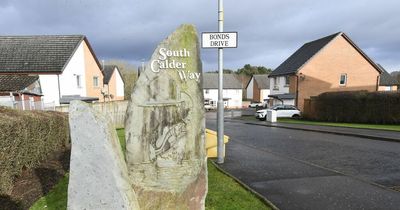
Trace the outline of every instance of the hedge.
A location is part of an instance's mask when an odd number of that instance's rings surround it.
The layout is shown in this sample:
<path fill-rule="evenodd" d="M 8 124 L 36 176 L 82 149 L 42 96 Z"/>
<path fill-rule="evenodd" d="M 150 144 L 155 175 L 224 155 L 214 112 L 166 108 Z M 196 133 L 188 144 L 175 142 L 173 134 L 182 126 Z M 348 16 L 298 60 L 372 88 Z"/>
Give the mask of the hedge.
<path fill-rule="evenodd" d="M 400 92 L 378 92 L 356 91 L 348 91 L 346 92 L 332 92 L 324 93 L 311 100 L 316 100 L 313 102 L 315 111 L 314 120 L 333 122 L 364 123 L 387 124 L 400 124 Z"/>
<path fill-rule="evenodd" d="M 9 194 L 12 187 L 14 178 L 19 176 L 24 168 L 33 168 L 39 165 L 40 162 L 54 152 L 64 150 L 69 144 L 69 135 L 68 118 L 66 114 L 57 112 L 31 111 L 23 111 L 13 110 L 8 108 L 0 107 L 0 194 Z"/>

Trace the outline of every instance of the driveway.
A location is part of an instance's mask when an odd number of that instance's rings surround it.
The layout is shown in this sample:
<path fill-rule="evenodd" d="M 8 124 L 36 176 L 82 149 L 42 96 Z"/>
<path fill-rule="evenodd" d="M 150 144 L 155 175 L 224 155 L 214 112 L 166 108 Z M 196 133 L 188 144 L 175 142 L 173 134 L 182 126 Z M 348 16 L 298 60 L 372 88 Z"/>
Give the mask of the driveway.
<path fill-rule="evenodd" d="M 227 155 L 222 168 L 242 181 L 268 199 L 281 209 L 368 209 L 399 209 L 400 203 L 400 193 L 391 189 L 400 187 L 400 143 L 395 142 L 379 141 L 354 137 L 280 128 L 251 125 L 241 121 L 227 121 L 225 125 L 225 134 L 229 135 L 231 139 L 227 146 Z M 216 120 L 208 116 L 207 127 L 216 131 Z"/>

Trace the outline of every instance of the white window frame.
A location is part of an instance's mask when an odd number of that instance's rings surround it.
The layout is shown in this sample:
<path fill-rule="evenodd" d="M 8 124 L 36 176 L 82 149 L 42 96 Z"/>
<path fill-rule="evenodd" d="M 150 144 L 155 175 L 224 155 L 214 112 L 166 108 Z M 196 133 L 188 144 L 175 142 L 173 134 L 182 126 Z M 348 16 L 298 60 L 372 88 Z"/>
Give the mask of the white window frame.
<path fill-rule="evenodd" d="M 82 88 L 81 79 L 81 75 L 76 75 L 76 84 L 78 88 Z"/>
<path fill-rule="evenodd" d="M 284 77 L 285 79 L 285 86 L 289 86 L 290 84 L 290 76 L 288 75 Z"/>
<path fill-rule="evenodd" d="M 347 74 L 344 73 L 340 75 L 339 81 L 339 85 L 342 86 L 346 86 L 347 85 L 347 81 L 348 79 Z M 342 85 L 342 76 L 344 76 L 344 82 Z"/>
<path fill-rule="evenodd" d="M 93 87 L 99 87 L 99 77 L 97 76 L 93 76 Z"/>

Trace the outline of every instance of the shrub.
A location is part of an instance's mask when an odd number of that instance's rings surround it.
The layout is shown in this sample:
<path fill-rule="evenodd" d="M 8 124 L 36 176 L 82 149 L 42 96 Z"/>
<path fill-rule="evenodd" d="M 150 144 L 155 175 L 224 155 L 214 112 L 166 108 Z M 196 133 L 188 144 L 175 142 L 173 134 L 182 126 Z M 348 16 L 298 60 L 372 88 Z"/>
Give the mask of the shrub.
<path fill-rule="evenodd" d="M 334 122 L 368 123 L 383 124 L 396 124 L 400 123 L 400 92 L 377 92 L 355 91 L 349 91 L 347 92 L 329 92 L 321 94 L 318 97 L 311 99 L 314 100 L 314 112 L 315 110 L 314 120 Z"/>
<path fill-rule="evenodd" d="M 23 168 L 33 168 L 52 153 L 56 151 L 60 151 L 66 148 L 69 144 L 69 135 L 68 118 L 66 114 L 55 112 L 31 111 L 21 111 L 0 107 L 0 194 L 8 194 L 12 187 L 14 178 L 20 175 Z"/>

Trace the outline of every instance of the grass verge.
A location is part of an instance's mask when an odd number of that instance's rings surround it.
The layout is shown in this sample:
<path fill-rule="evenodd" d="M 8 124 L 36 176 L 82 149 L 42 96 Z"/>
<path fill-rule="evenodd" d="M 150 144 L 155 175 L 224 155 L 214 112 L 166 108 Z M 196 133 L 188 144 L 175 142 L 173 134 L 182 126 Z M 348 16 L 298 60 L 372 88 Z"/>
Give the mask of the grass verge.
<path fill-rule="evenodd" d="M 325 122 L 311 121 L 299 119 L 285 118 L 280 118 L 279 117 L 278 122 L 287 123 L 300 124 L 313 125 L 332 126 L 340 127 L 359 128 L 370 129 L 383 130 L 396 131 L 400 131 L 400 125 L 391 125 L 371 124 L 351 123 L 343 123 Z"/>
<path fill-rule="evenodd" d="M 213 210 L 227 209 L 232 210 L 253 210 L 251 209 L 267 210 L 271 209 L 253 194 L 241 186 L 241 185 L 231 178 L 219 171 L 212 163 L 208 162 L 208 194 L 206 200 L 206 210 Z M 40 210 L 44 209 L 51 210 L 66 210 L 67 205 L 68 177 L 68 174 L 45 196 L 39 199 L 29 210 Z M 117 129 L 117 133 L 120 140 L 123 151 L 125 151 L 125 142 L 124 129 Z"/>
<path fill-rule="evenodd" d="M 56 185 L 54 187 L 47 195 L 41 198 L 33 204 L 33 206 L 29 209 L 32 210 L 44 210 L 42 209 L 51 210 L 57 210 L 66 209 L 67 205 L 68 180 L 68 174 L 66 174 L 64 178 Z"/>

